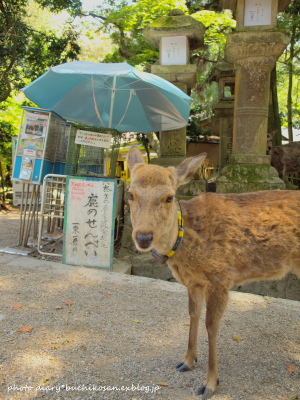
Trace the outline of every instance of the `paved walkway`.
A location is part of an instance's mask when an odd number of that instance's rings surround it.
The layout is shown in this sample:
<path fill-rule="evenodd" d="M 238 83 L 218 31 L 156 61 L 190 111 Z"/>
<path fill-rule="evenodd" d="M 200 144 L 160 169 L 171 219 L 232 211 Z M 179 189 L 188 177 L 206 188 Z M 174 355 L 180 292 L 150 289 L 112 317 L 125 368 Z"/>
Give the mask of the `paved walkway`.
<path fill-rule="evenodd" d="M 187 297 L 185 288 L 178 284 L 96 269 L 70 266 L 23 256 L 0 253 L 0 399 L 137 399 L 187 400 L 198 399 L 194 394 L 205 376 L 207 361 L 207 339 L 202 316 L 199 333 L 199 360 L 193 372 L 177 373 L 174 367 L 185 353 L 188 335 Z M 300 302 L 276 299 L 241 293 L 231 292 L 231 300 L 221 326 L 219 337 L 219 357 L 220 385 L 213 399 L 218 400 L 300 400 Z M 23 327 L 29 332 L 17 332 Z"/>

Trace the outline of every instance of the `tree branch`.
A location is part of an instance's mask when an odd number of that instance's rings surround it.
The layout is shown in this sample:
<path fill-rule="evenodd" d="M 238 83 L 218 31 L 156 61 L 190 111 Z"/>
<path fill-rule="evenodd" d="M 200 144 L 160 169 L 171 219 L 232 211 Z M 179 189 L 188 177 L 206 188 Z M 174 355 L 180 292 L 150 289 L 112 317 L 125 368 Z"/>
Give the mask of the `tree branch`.
<path fill-rule="evenodd" d="M 94 13 L 94 12 L 90 12 L 87 14 L 82 13 L 81 15 L 84 16 L 92 16 L 94 18 L 99 19 L 103 19 L 101 20 L 106 21 L 107 19 L 106 17 L 100 16 Z"/>

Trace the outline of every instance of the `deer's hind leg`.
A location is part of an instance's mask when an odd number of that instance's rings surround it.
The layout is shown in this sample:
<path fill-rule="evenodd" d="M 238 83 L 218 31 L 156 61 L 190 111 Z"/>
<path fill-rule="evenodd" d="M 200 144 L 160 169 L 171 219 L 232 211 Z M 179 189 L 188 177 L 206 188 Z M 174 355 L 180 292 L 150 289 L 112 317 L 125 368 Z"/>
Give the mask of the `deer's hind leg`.
<path fill-rule="evenodd" d="M 208 344 L 209 348 L 208 361 L 208 371 L 206 379 L 203 385 L 198 389 L 197 394 L 202 394 L 202 399 L 206 399 L 210 398 L 213 394 L 219 382 L 218 370 L 217 351 L 217 339 L 220 323 L 228 302 L 229 294 L 228 290 L 223 288 L 215 288 L 215 290 L 210 292 L 207 297 L 206 318 L 206 327 L 208 335 Z"/>
<path fill-rule="evenodd" d="M 189 304 L 190 326 L 189 332 L 188 349 L 184 361 L 176 365 L 176 369 L 180 372 L 184 372 L 192 369 L 194 361 L 197 361 L 197 344 L 198 328 L 202 305 L 204 297 L 204 289 L 199 286 L 188 289 Z"/>

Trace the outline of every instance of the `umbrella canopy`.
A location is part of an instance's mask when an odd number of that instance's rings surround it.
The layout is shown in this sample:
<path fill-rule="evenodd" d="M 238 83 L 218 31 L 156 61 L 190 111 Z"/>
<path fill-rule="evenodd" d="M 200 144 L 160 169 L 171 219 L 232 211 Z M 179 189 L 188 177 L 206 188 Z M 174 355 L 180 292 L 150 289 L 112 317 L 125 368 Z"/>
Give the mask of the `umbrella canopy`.
<path fill-rule="evenodd" d="M 126 63 L 99 63 L 87 61 L 74 61 L 53 67 L 22 90 L 28 98 L 40 107 L 52 110 L 67 120 L 91 126 L 96 126 L 116 129 L 120 131 L 129 131 L 146 133 L 176 129 L 186 126 L 189 115 L 191 98 L 171 83 L 155 75 L 138 70 Z"/>

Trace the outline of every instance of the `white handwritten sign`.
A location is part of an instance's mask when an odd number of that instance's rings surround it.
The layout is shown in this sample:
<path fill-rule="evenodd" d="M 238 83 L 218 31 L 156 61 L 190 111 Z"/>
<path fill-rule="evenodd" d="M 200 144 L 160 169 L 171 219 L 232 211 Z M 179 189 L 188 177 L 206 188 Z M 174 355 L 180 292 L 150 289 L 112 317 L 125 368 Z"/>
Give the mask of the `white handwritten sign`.
<path fill-rule="evenodd" d="M 112 135 L 108 133 L 102 134 L 104 133 L 86 131 L 82 130 L 77 130 L 76 134 L 75 143 L 85 145 L 98 147 L 105 148 L 110 148 L 111 144 Z"/>
<path fill-rule="evenodd" d="M 172 36 L 170 37 L 162 37 L 161 42 L 161 65 L 185 65 L 188 63 L 187 56 L 187 36 Z"/>
<path fill-rule="evenodd" d="M 114 231 L 116 200 L 116 181 L 112 179 L 72 177 L 67 177 L 66 186 L 66 201 L 64 221 L 64 232 L 63 263 L 74 265 L 80 265 L 103 268 L 107 269 L 112 268 L 114 235 Z"/>
<path fill-rule="evenodd" d="M 245 0 L 245 4 L 244 23 L 245 26 L 266 25 L 270 25 L 271 23 L 272 0 Z"/>

